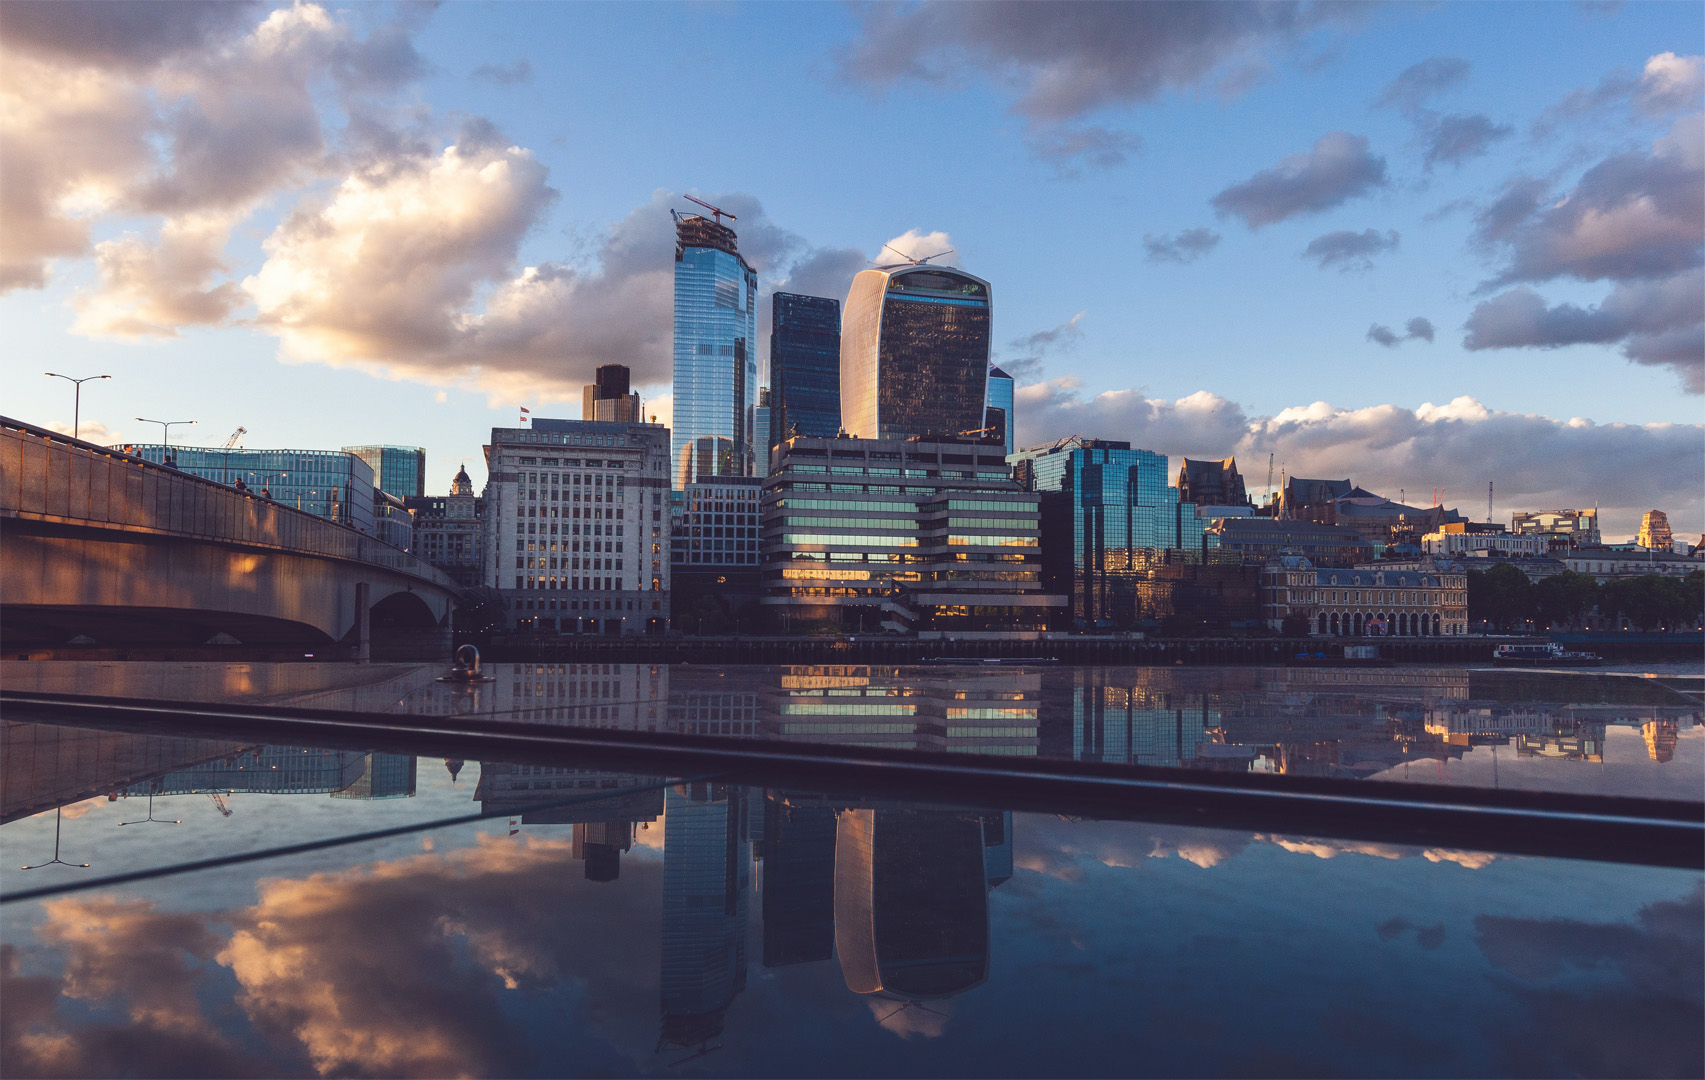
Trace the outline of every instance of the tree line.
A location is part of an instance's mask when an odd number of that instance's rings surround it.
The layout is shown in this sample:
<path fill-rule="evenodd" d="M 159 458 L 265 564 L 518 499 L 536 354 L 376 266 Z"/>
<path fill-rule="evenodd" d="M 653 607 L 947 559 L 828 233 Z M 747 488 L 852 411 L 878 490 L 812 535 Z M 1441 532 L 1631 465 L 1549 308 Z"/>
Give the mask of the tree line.
<path fill-rule="evenodd" d="M 1593 576 L 1568 570 L 1533 582 L 1516 565 L 1500 563 L 1484 571 L 1467 571 L 1469 622 L 1487 622 L 1498 630 L 1571 629 L 1595 614 L 1617 628 L 1625 621 L 1641 630 L 1670 630 L 1694 628 L 1705 616 L 1705 570 L 1695 570 L 1683 577 L 1650 574 L 1613 579 L 1600 584 Z"/>

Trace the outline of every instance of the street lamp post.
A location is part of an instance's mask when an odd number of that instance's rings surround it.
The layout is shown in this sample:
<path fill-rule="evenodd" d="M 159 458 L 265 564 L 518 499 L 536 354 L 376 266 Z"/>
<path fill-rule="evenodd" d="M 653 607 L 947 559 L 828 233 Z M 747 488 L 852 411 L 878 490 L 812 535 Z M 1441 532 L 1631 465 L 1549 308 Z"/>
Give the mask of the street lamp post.
<path fill-rule="evenodd" d="M 150 423 L 160 424 L 163 430 L 162 437 L 166 457 L 171 458 L 169 436 L 169 427 L 179 424 L 193 424 L 198 421 L 192 420 L 162 421 L 139 417 L 135 417 L 138 421 Z"/>
<path fill-rule="evenodd" d="M 80 438 L 80 391 L 82 382 L 112 378 L 110 375 L 100 375 L 81 378 L 74 378 L 60 374 L 48 372 L 44 374 L 50 377 L 59 377 L 73 383 L 75 388 L 74 399 L 74 427 L 73 438 Z"/>

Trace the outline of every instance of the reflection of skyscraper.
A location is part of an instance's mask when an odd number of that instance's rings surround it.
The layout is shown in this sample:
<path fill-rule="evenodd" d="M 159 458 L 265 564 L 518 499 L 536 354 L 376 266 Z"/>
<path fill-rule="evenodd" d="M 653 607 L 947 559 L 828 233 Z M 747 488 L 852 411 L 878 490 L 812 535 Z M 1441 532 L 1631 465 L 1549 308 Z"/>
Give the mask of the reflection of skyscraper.
<path fill-rule="evenodd" d="M 763 850 L 764 862 L 762 902 L 764 967 L 774 967 L 829 959 L 832 955 L 834 936 L 834 883 L 836 823 L 833 810 L 825 805 L 793 805 L 777 792 L 769 792 L 764 802 L 765 817 Z"/>
<path fill-rule="evenodd" d="M 747 903 L 750 875 L 744 790 L 697 783 L 668 790 L 665 817 L 661 991 L 662 1045 L 693 1046 L 721 1032 L 725 1010 L 745 987 Z"/>
<path fill-rule="evenodd" d="M 983 834 L 985 873 L 988 885 L 992 890 L 1011 878 L 1013 869 L 1012 811 L 984 813 L 981 818 Z"/>
<path fill-rule="evenodd" d="M 351 799 L 380 799 L 412 797 L 416 794 L 416 758 L 411 755 L 377 752 L 366 756 L 363 771 L 353 784 L 341 791 L 332 793 L 334 798 Z"/>
<path fill-rule="evenodd" d="M 621 854 L 630 850 L 632 843 L 633 823 L 628 821 L 574 823 L 571 844 L 571 856 L 585 863 L 585 878 L 598 882 L 616 881 L 619 876 L 619 860 Z"/>
<path fill-rule="evenodd" d="M 757 360 L 754 348 L 757 281 L 755 273 L 738 252 L 735 232 L 721 223 L 698 215 L 678 215 L 674 282 L 672 463 L 679 465 L 683 448 L 706 436 L 731 440 L 733 471 L 743 476 L 750 451 L 745 434 L 750 412 L 756 404 Z"/>
<path fill-rule="evenodd" d="M 924 435 L 952 435 L 984 427 L 991 325 L 991 296 L 988 282 L 953 268 L 915 265 L 888 270 L 868 269 L 856 275 L 843 312 L 840 373 L 842 426 L 856 439 L 900 439 Z"/>
<path fill-rule="evenodd" d="M 1644 724 L 1642 729 L 1651 759 L 1656 762 L 1665 763 L 1672 760 L 1678 739 L 1678 723 L 1674 720 L 1661 720 L 1655 719 Z"/>
<path fill-rule="evenodd" d="M 982 824 L 976 817 L 947 810 L 842 810 L 838 821 L 835 874 L 835 940 L 846 984 L 853 992 L 888 996 L 903 1000 L 926 1000 L 951 996 L 982 983 L 987 978 L 989 950 L 986 867 Z"/>

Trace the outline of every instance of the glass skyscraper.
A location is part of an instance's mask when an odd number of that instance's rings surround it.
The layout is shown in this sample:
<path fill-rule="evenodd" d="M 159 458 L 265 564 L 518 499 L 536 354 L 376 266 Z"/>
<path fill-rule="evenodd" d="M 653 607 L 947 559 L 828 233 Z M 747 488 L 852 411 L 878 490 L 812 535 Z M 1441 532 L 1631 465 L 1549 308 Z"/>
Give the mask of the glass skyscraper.
<path fill-rule="evenodd" d="M 985 425 L 999 429 L 996 433 L 1001 436 L 1006 454 L 1011 455 L 1015 446 L 1013 428 L 1014 379 L 998 367 L 991 367 L 988 376 L 987 403 Z"/>
<path fill-rule="evenodd" d="M 746 431 L 756 400 L 758 377 L 755 343 L 756 273 L 738 253 L 735 231 L 718 222 L 696 215 L 676 215 L 677 237 L 674 285 L 673 376 L 673 437 L 670 460 L 680 463 L 682 449 L 702 438 L 727 438 L 734 444 L 732 472 L 747 475 L 752 454 Z"/>
<path fill-rule="evenodd" d="M 343 451 L 358 456 L 373 469 L 378 488 L 399 498 L 424 497 L 424 483 L 426 468 L 426 454 L 424 448 L 384 445 L 343 446 Z"/>
<path fill-rule="evenodd" d="M 770 342 L 771 446 L 778 444 L 793 435 L 835 437 L 841 425 L 840 346 L 840 303 L 832 299 L 778 292 L 772 298 L 772 330 Z"/>
<path fill-rule="evenodd" d="M 1045 585 L 1072 594 L 1072 617 L 1085 625 L 1126 625 L 1134 619 L 1138 585 L 1147 579 L 1155 551 L 1183 548 L 1200 551 L 1206 522 L 1198 521 L 1192 505 L 1180 503 L 1177 489 L 1168 484 L 1168 457 L 1132 447 L 1128 442 L 1076 438 L 1047 447 L 1014 454 L 1015 475 L 1027 489 L 1045 493 L 1040 510 Z"/>
<path fill-rule="evenodd" d="M 847 298 L 842 327 L 840 372 L 842 425 L 853 438 L 903 439 L 915 436 L 949 436 L 984 428 L 992 312 L 989 283 L 956 269 L 921 264 L 895 268 L 864 270 L 856 276 Z"/>

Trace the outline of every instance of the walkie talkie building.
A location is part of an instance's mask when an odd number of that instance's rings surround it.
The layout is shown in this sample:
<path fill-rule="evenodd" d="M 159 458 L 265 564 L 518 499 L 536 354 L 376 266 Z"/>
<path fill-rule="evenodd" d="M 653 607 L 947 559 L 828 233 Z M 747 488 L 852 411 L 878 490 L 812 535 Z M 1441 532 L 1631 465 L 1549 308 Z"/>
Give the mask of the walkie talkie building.
<path fill-rule="evenodd" d="M 862 271 L 855 278 L 843 311 L 840 363 L 842 425 L 851 437 L 890 439 L 918 436 L 952 436 L 984 428 L 992 313 L 989 282 L 952 268 L 920 264 Z"/>

